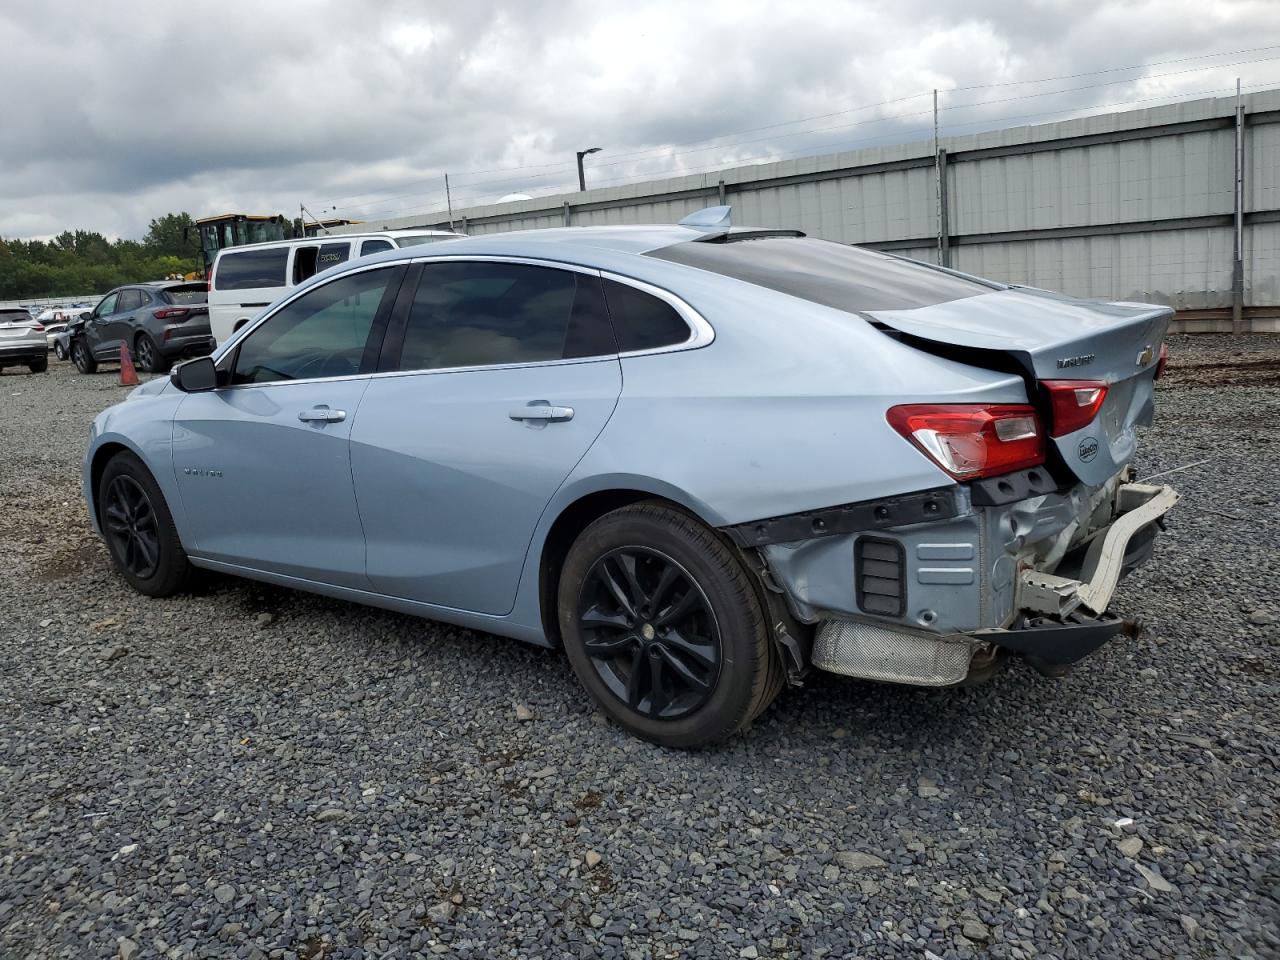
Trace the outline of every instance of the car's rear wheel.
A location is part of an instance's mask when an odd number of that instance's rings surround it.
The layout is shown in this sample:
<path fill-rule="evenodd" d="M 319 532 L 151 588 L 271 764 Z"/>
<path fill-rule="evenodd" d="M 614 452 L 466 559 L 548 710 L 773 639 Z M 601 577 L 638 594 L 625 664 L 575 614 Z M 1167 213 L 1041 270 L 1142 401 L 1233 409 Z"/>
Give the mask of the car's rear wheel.
<path fill-rule="evenodd" d="M 143 371 L 153 373 L 162 373 L 168 366 L 154 340 L 147 333 L 142 333 L 137 338 L 135 352 L 139 365 Z"/>
<path fill-rule="evenodd" d="M 637 736 L 667 746 L 689 748 L 717 743 L 745 729 L 772 701 L 782 686 L 782 668 L 769 637 L 762 600 L 751 577 L 732 548 L 689 514 L 656 501 L 623 507 L 596 520 L 578 537 L 565 561 L 559 586 L 558 617 L 566 652 L 581 683 L 610 717 Z"/>
<path fill-rule="evenodd" d="M 67 359 L 67 353 L 61 342 L 56 342 L 54 346 L 54 352 L 57 359 L 63 361 Z"/>
<path fill-rule="evenodd" d="M 47 371 L 48 363 L 47 356 L 36 359 L 36 360 L 27 365 L 31 373 L 43 373 Z"/>
<path fill-rule="evenodd" d="M 162 493 L 146 466 L 132 453 L 120 452 L 110 460 L 103 471 L 98 488 L 99 521 L 112 559 L 121 575 L 138 591 L 152 597 L 170 596 L 182 589 L 189 577 L 191 568 Z"/>
<path fill-rule="evenodd" d="M 97 369 L 97 364 L 88 348 L 87 344 L 82 338 L 78 338 L 71 343 L 71 357 L 79 372 L 86 375 L 94 373 Z"/>

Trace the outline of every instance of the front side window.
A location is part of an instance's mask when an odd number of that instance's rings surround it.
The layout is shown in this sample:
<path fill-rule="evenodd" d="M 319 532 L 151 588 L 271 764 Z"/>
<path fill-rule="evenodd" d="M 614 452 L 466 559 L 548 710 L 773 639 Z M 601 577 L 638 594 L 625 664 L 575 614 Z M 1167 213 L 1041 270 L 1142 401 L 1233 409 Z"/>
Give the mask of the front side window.
<path fill-rule="evenodd" d="M 105 297 L 94 310 L 94 315 L 99 317 L 109 315 L 115 311 L 117 302 L 119 298 L 119 292 L 112 292 Z"/>
<path fill-rule="evenodd" d="M 391 267 L 346 275 L 308 291 L 279 310 L 245 338 L 237 351 L 230 383 L 239 384 L 261 383 L 351 375 L 359 373 L 378 309 L 394 277 L 398 276 L 398 268 Z"/>
<path fill-rule="evenodd" d="M 272 249 L 250 250 L 223 254 L 216 267 L 213 288 L 217 290 L 233 290 L 283 286 L 285 282 L 288 248 L 270 248 Z"/>
<path fill-rule="evenodd" d="M 542 362 L 610 355 L 617 352 L 598 276 L 546 267 L 497 262 L 445 262 L 424 266 L 408 318 L 399 365 L 403 371 Z"/>

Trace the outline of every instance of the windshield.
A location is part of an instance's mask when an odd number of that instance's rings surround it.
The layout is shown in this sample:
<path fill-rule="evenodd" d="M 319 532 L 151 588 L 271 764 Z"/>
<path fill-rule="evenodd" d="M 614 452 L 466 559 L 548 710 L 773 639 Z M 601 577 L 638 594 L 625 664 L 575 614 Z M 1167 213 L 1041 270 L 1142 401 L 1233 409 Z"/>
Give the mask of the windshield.
<path fill-rule="evenodd" d="M 996 285 L 951 274 L 933 266 L 848 245 L 810 238 L 772 237 L 725 242 L 707 241 L 687 241 L 650 252 L 649 256 L 724 275 L 816 303 L 850 312 L 915 308 L 966 298 L 1002 288 Z"/>

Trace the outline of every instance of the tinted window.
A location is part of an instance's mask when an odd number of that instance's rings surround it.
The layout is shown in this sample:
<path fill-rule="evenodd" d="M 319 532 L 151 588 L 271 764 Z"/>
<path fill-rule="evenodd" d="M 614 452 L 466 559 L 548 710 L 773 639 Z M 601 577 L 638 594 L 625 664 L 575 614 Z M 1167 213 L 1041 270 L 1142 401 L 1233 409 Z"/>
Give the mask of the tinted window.
<path fill-rule="evenodd" d="M 32 318 L 28 310 L 20 309 L 5 309 L 0 311 L 0 323 L 25 323 L 30 322 Z"/>
<path fill-rule="evenodd" d="M 360 249 L 360 256 L 363 256 L 392 249 L 393 245 L 390 241 L 381 239 L 364 240 Z"/>
<path fill-rule="evenodd" d="M 652 295 L 625 284 L 606 280 L 605 289 L 608 307 L 618 339 L 620 352 L 651 349 L 683 343 L 692 337 L 690 327 L 671 305 Z"/>
<path fill-rule="evenodd" d="M 560 269 L 506 263 L 452 262 L 424 266 L 409 316 L 400 362 L 401 370 L 428 369 L 536 362 L 613 354 L 616 349 L 603 302 L 599 278 Z"/>
<path fill-rule="evenodd" d="M 391 267 L 348 275 L 310 290 L 277 312 L 245 339 L 239 348 L 231 383 L 256 383 L 350 375 L 360 372 L 363 355 L 380 302 L 392 278 L 398 275 L 397 268 Z"/>
<path fill-rule="evenodd" d="M 233 290 L 283 286 L 285 282 L 288 248 L 272 248 L 223 254 L 217 265 L 213 287 L 219 290 Z"/>
<path fill-rule="evenodd" d="M 162 299 L 171 304 L 207 303 L 207 290 L 204 284 L 194 284 L 190 286 L 174 287 L 164 290 L 161 294 Z"/>
<path fill-rule="evenodd" d="M 697 241 L 681 243 L 652 252 L 647 255 L 717 273 L 844 311 L 908 309 L 979 295 L 1000 287 L 954 276 L 930 266 L 851 246 L 808 238 L 778 238 L 774 237 L 723 243 Z"/>
<path fill-rule="evenodd" d="M 142 300 L 141 292 L 135 289 L 121 291 L 115 312 L 127 312 L 132 311 L 141 306 Z"/>

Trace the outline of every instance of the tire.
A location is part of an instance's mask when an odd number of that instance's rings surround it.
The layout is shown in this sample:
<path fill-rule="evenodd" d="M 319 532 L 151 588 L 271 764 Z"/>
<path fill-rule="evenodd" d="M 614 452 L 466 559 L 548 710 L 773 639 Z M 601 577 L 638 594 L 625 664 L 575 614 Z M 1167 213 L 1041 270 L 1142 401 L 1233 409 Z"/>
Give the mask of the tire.
<path fill-rule="evenodd" d="M 718 743 L 746 729 L 769 705 L 783 686 L 782 664 L 769 637 L 764 605 L 753 578 L 733 549 L 691 515 L 655 500 L 620 508 L 596 520 L 579 535 L 563 565 L 558 592 L 558 620 L 566 652 L 579 681 L 609 717 L 638 737 L 669 747 L 696 748 Z M 680 609 L 694 610 L 683 619 L 672 619 Z M 609 581 L 621 588 L 625 603 Z"/>
<path fill-rule="evenodd" d="M 170 363 L 164 359 L 157 344 L 147 333 L 140 333 L 135 342 L 134 356 L 137 358 L 139 367 L 145 372 L 154 373 L 163 373 L 169 368 Z"/>
<path fill-rule="evenodd" d="M 34 361 L 27 366 L 32 374 L 45 373 L 48 368 L 48 358 L 45 356 Z"/>
<path fill-rule="evenodd" d="M 60 342 L 57 342 L 54 347 L 54 352 L 57 359 L 61 361 L 68 359 L 66 351 Z"/>
<path fill-rule="evenodd" d="M 151 474 L 139 458 L 129 452 L 120 452 L 108 462 L 100 478 L 97 495 L 99 522 L 110 554 L 118 572 L 138 592 L 151 597 L 168 597 L 182 590 L 190 578 L 191 568 L 162 493 Z M 139 538 L 153 540 L 150 551 L 138 547 Z M 135 509 L 120 511 L 121 500 L 133 502 Z M 138 503 L 145 503 L 145 510 Z"/>
<path fill-rule="evenodd" d="M 94 374 L 99 367 L 83 338 L 77 338 L 71 342 L 71 356 L 74 363 L 80 373 L 86 375 Z"/>

